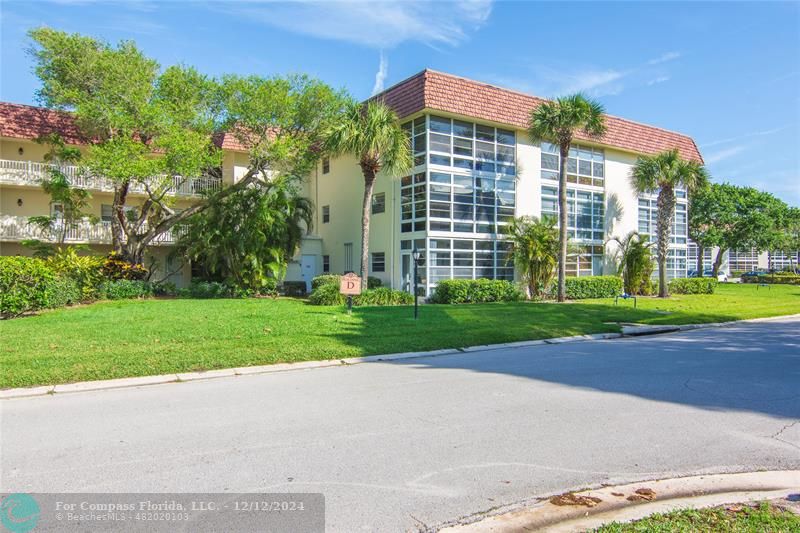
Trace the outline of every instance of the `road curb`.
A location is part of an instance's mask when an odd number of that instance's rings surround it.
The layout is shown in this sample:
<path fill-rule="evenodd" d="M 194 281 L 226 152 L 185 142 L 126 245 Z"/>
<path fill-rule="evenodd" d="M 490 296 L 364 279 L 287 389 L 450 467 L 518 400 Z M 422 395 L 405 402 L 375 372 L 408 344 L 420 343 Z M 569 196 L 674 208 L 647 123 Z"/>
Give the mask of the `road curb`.
<path fill-rule="evenodd" d="M 473 352 L 538 346 L 613 339 L 631 336 L 640 336 L 719 327 L 727 327 L 742 323 L 763 322 L 785 319 L 800 318 L 800 314 L 779 316 L 718 323 L 692 324 L 678 326 L 670 325 L 631 325 L 622 327 L 622 333 L 601 333 L 506 343 L 427 351 L 397 353 L 316 361 L 308 361 L 293 363 L 284 363 L 193 372 L 103 380 L 0 390 L 0 400 L 23 398 L 69 393 L 105 390 L 171 383 L 204 380 L 271 373 L 352 365 L 364 363 L 422 358 Z"/>
<path fill-rule="evenodd" d="M 597 488 L 566 493 L 589 503 L 589 505 L 558 505 L 552 502 L 557 495 L 548 495 L 538 499 L 532 504 L 486 516 L 477 515 L 464 519 L 460 523 L 448 524 L 436 531 L 444 533 L 494 533 L 515 531 L 572 532 L 591 530 L 609 522 L 623 522 L 641 519 L 654 513 L 686 508 L 698 508 L 787 497 L 800 492 L 800 470 L 787 470 L 728 474 L 701 475 L 623 484 L 614 486 L 604 485 Z"/>

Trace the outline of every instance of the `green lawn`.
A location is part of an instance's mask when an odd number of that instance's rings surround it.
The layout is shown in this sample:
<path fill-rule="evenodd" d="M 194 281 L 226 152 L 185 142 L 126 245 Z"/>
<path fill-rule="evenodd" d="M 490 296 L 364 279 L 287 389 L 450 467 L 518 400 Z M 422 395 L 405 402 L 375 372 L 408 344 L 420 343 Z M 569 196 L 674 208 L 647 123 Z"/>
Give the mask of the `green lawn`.
<path fill-rule="evenodd" d="M 420 307 L 420 320 L 415 324 L 411 307 L 379 308 L 356 308 L 350 317 L 340 308 L 315 307 L 294 299 L 198 300 L 181 299 L 165 300 L 115 301 L 47 312 L 40 315 L 0 322 L 0 388 L 16 387 L 221 368 L 456 347 L 591 333 L 620 331 L 616 322 L 637 322 L 653 324 L 677 324 L 711 322 L 800 313 L 800 286 L 777 286 L 767 289 L 749 285 L 722 285 L 713 296 L 674 296 L 665 301 L 642 297 L 635 311 L 630 300 L 615 307 L 612 300 L 560 304 L 522 303 L 451 306 L 427 305 Z"/>
<path fill-rule="evenodd" d="M 598 533 L 673 533 L 677 532 L 706 533 L 728 532 L 745 533 L 787 533 L 800 531 L 800 517 L 764 502 L 756 506 L 739 505 L 698 510 L 685 510 L 662 514 L 656 514 L 644 519 L 626 524 L 613 523 L 594 530 Z"/>

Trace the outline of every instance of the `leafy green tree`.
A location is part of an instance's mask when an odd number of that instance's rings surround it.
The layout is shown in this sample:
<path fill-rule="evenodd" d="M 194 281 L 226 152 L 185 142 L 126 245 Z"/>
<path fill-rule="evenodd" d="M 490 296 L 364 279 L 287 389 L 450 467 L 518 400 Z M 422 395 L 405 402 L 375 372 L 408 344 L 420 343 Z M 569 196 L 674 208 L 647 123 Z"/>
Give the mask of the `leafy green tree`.
<path fill-rule="evenodd" d="M 798 264 L 794 263 L 800 250 L 800 208 L 794 207 L 787 207 L 779 236 L 776 239 L 774 249 L 783 253 L 790 257 L 790 269 L 796 273 Z"/>
<path fill-rule="evenodd" d="M 507 241 L 511 244 L 511 259 L 526 286 L 526 291 L 529 298 L 539 298 L 553 279 L 559 248 L 559 242 L 558 231 L 553 222 L 538 219 L 534 217 L 516 217 L 506 228 Z"/>
<path fill-rule="evenodd" d="M 608 241 L 616 243 L 615 260 L 618 265 L 618 273 L 623 277 L 625 293 L 639 295 L 650 294 L 650 279 L 654 267 L 650 248 L 652 243 L 645 241 L 636 231 L 632 231 L 623 237 L 614 237 Z"/>
<path fill-rule="evenodd" d="M 708 222 L 717 236 L 714 243 L 719 247 L 713 266 L 713 276 L 717 275 L 725 253 L 731 250 L 744 250 L 754 248 L 759 251 L 770 250 L 781 241 L 788 208 L 785 203 L 769 193 L 758 190 L 752 187 L 737 186 L 729 184 L 714 184 L 709 189 L 710 198 L 705 200 L 715 203 Z"/>
<path fill-rule="evenodd" d="M 729 209 L 728 198 L 721 184 L 710 183 L 707 187 L 698 188 L 690 197 L 689 214 L 688 237 L 698 246 L 697 262 L 695 267 L 698 273 L 702 274 L 704 267 L 703 259 L 705 250 L 722 245 L 722 233 L 719 221 L 721 217 L 721 213 Z"/>
<path fill-rule="evenodd" d="M 545 141 L 559 146 L 560 154 L 559 185 L 558 205 L 559 209 L 559 241 L 557 298 L 560 303 L 566 300 L 566 294 L 567 226 L 567 165 L 570 146 L 576 134 L 583 133 L 591 137 L 603 136 L 606 128 L 603 106 L 579 93 L 542 103 L 531 111 L 528 132 L 531 141 L 535 143 Z"/>
<path fill-rule="evenodd" d="M 41 185 L 44 192 L 50 196 L 50 205 L 58 205 L 58 211 L 45 215 L 29 217 L 28 222 L 37 227 L 42 235 L 49 241 L 56 241 L 56 246 L 37 240 L 24 241 L 23 244 L 34 249 L 37 256 L 50 256 L 65 243 L 69 230 L 85 219 L 95 223 L 96 218 L 87 211 L 91 194 L 86 190 L 73 186 L 61 168 L 61 165 L 74 163 L 80 159 L 80 152 L 75 148 L 66 146 L 58 135 L 49 135 L 36 140 L 40 143 L 49 145 L 49 149 L 43 159 L 52 165 L 48 170 L 47 176 L 42 180 Z"/>
<path fill-rule="evenodd" d="M 34 69 L 42 84 L 37 96 L 47 107 L 72 111 L 83 136 L 93 140 L 80 164 L 94 175 L 110 179 L 114 185 L 112 229 L 113 248 L 124 260 L 141 265 L 146 247 L 164 233 L 235 192 L 282 175 L 303 176 L 315 165 L 324 129 L 343 107 L 344 95 L 317 81 L 304 76 L 276 77 L 272 78 L 227 76 L 219 80 L 207 77 L 189 66 L 172 66 L 162 70 L 157 62 L 145 56 L 132 41 L 123 41 L 114 46 L 91 37 L 44 28 L 32 29 Z M 223 183 L 219 189 L 203 189 L 203 197 L 183 211 L 176 210 L 172 191 L 183 187 L 191 177 L 220 178 L 222 154 L 213 141 L 218 131 L 227 131 L 249 150 L 247 170 L 236 183 Z M 133 189 L 144 190 L 146 197 L 133 216 L 125 215 L 128 196 Z"/>
<path fill-rule="evenodd" d="M 181 238 L 178 248 L 185 257 L 202 265 L 209 273 L 239 288 L 256 291 L 266 286 L 269 278 L 280 279 L 285 275 L 287 264 L 299 249 L 303 237 L 311 226 L 313 218 L 313 207 L 310 201 L 300 195 L 294 179 L 280 177 L 271 181 L 238 191 L 223 198 L 212 201 L 207 209 L 189 219 L 187 231 Z"/>
<path fill-rule="evenodd" d="M 659 276 L 659 297 L 669 297 L 666 266 L 676 202 L 675 188 L 685 188 L 690 196 L 697 190 L 706 186 L 708 182 L 708 173 L 700 163 L 682 159 L 676 149 L 651 156 L 641 156 L 631 171 L 630 178 L 631 184 L 637 194 L 658 192 L 657 201 L 657 218 L 656 239 Z"/>
<path fill-rule="evenodd" d="M 374 186 L 378 173 L 382 171 L 391 176 L 395 176 L 410 170 L 412 166 L 410 140 L 400 126 L 395 112 L 382 101 L 370 101 L 363 105 L 351 100 L 340 120 L 329 129 L 325 143 L 325 150 L 333 156 L 348 154 L 354 156 L 358 161 L 364 180 L 364 190 L 362 203 L 360 272 L 362 279 L 362 289 L 366 289 L 369 270 L 369 237 L 371 208 Z"/>

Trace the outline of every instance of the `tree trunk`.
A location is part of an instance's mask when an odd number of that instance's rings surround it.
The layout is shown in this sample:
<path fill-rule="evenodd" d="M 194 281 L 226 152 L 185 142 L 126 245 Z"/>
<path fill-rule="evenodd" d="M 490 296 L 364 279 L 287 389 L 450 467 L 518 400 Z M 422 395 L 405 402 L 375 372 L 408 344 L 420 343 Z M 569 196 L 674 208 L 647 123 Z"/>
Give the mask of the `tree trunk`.
<path fill-rule="evenodd" d="M 569 152 L 569 142 L 560 146 L 559 192 L 558 196 L 559 218 L 559 246 L 558 269 L 558 279 L 557 302 L 563 302 L 566 300 L 566 286 L 565 282 L 566 272 L 567 246 L 567 163 Z"/>
<path fill-rule="evenodd" d="M 716 279 L 718 275 L 720 267 L 722 263 L 723 255 L 726 251 L 726 248 L 720 247 L 714 262 L 712 270 L 712 277 Z"/>
<path fill-rule="evenodd" d="M 659 297 L 664 298 L 669 297 L 666 267 L 672 227 L 672 222 L 675 210 L 675 196 L 673 188 L 668 185 L 662 186 L 657 199 L 657 207 L 658 211 L 657 224 L 657 255 L 659 270 Z"/>
<path fill-rule="evenodd" d="M 115 187 L 112 209 L 111 231 L 112 233 L 112 247 L 114 252 L 124 256 L 123 242 L 126 242 L 124 229 L 127 225 L 127 221 L 124 209 L 126 202 L 129 185 L 129 181 L 125 181 L 117 187 Z"/>
<path fill-rule="evenodd" d="M 370 225 L 371 205 L 376 174 L 374 170 L 365 164 L 361 164 L 364 177 L 365 185 L 362 208 L 361 257 L 360 270 L 362 290 L 366 290 L 368 286 L 369 262 L 369 235 Z"/>
<path fill-rule="evenodd" d="M 698 244 L 697 246 L 698 252 L 696 264 L 696 269 L 698 273 L 698 277 L 702 277 L 704 269 L 704 248 Z"/>

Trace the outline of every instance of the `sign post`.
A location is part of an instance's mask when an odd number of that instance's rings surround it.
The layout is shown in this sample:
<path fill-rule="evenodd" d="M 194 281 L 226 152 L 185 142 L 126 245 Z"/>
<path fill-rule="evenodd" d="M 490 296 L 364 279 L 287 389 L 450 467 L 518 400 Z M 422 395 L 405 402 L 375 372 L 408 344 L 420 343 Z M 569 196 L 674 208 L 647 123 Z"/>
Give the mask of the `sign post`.
<path fill-rule="evenodd" d="M 361 277 L 351 272 L 342 276 L 340 280 L 340 293 L 347 296 L 347 311 L 349 315 L 352 311 L 352 303 L 353 295 L 357 295 L 361 294 Z"/>

